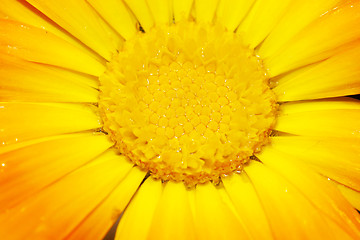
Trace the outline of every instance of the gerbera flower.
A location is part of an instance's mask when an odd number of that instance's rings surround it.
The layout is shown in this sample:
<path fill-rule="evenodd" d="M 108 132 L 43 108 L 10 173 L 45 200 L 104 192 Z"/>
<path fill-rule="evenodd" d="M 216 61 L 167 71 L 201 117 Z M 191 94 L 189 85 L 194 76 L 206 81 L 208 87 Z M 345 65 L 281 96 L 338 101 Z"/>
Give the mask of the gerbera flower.
<path fill-rule="evenodd" d="M 8 240 L 25 239 L 102 239 L 119 218 L 115 239 L 360 239 L 360 218 L 357 210 L 360 206 L 360 101 L 346 96 L 360 94 L 360 2 L 356 0 L 279 1 L 271 0 L 63 0 L 0 0 L 0 11 L 0 238 Z"/>

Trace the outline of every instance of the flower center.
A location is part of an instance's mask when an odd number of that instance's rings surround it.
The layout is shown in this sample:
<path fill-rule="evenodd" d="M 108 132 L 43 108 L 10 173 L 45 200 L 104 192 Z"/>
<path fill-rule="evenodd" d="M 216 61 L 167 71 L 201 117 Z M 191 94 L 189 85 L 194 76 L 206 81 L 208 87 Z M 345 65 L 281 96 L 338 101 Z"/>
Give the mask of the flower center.
<path fill-rule="evenodd" d="M 139 167 L 150 172 L 153 177 L 165 180 L 183 181 L 189 185 L 213 181 L 218 182 L 221 176 L 240 170 L 254 153 L 260 151 L 261 146 L 265 144 L 275 120 L 276 104 L 275 96 L 268 86 L 268 79 L 259 59 L 254 56 L 252 51 L 245 47 L 240 37 L 227 31 L 220 26 L 198 24 L 191 22 L 183 22 L 170 26 L 159 26 L 146 33 L 140 33 L 132 40 L 126 42 L 121 50 L 108 65 L 107 71 L 100 77 L 101 87 L 99 106 L 105 129 L 121 153 L 127 156 Z"/>

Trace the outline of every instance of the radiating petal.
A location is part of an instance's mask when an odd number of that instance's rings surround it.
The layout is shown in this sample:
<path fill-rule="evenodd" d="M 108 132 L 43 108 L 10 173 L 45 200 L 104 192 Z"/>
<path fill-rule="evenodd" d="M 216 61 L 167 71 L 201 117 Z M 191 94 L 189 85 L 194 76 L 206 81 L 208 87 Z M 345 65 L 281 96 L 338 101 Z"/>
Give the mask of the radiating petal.
<path fill-rule="evenodd" d="M 64 0 L 60 1 L 54 0 L 25 0 L 28 2 L 75 37 L 106 59 L 110 60 L 112 55 L 118 47 L 117 44 L 120 39 L 106 28 L 99 17 L 89 5 L 83 0 Z"/>
<path fill-rule="evenodd" d="M 277 151 L 270 147 L 266 147 L 260 154 L 256 155 L 264 164 L 284 177 L 290 182 L 295 185 L 298 190 L 307 198 L 312 202 L 321 213 L 339 226 L 355 239 L 360 238 L 360 216 L 333 185 L 324 177 L 319 175 L 302 163 L 289 160 L 290 156 Z M 315 158 L 317 156 L 311 156 Z"/>
<path fill-rule="evenodd" d="M 146 172 L 142 171 L 135 167 L 130 170 L 130 171 L 109 195 L 90 214 L 73 230 L 70 235 L 65 238 L 68 240 L 91 239 L 102 239 L 107 232 L 110 228 L 116 221 L 133 196 L 137 189 L 141 183 L 145 176 Z M 125 157 L 120 157 L 117 161 L 126 161 Z"/>
<path fill-rule="evenodd" d="M 344 232 L 333 223 L 321 215 L 317 208 L 312 205 L 302 194 L 297 188 L 284 178 L 274 172 L 267 167 L 260 163 L 253 161 L 246 167 L 245 171 L 249 176 L 261 201 L 269 220 L 270 225 L 274 233 L 275 239 L 287 239 L 290 235 L 292 239 L 330 239 L 334 236 L 342 236 L 342 239 L 350 239 Z"/>
<path fill-rule="evenodd" d="M 288 6 L 291 0 L 257 0 L 249 12 L 236 30 L 239 35 L 244 38 L 246 44 L 250 44 L 250 48 L 254 48 L 258 46 L 268 35 L 274 27 L 279 21 L 283 15 L 288 9 Z M 231 4 L 227 7 L 231 8 Z M 249 2 L 245 1 L 243 2 Z M 254 1 L 249 1 L 250 2 Z"/>
<path fill-rule="evenodd" d="M 154 215 L 155 211 L 160 200 L 163 192 L 163 187 L 161 181 L 154 180 L 150 177 L 143 183 L 138 191 L 135 196 L 130 203 L 120 221 L 116 234 L 115 239 L 135 239 L 139 240 L 148 239 L 148 234 Z"/>
<path fill-rule="evenodd" d="M 0 171 L 0 204 L 0 213 L 8 209 L 23 201 L 30 196 L 72 171 L 88 162 L 102 153 L 112 145 L 105 135 L 95 135 L 91 133 L 73 134 L 64 135 L 22 148 L 12 151 L 0 154 L 0 163 L 3 165 Z"/>
<path fill-rule="evenodd" d="M 203 22 L 210 23 L 213 21 L 214 17 L 219 1 L 220 0 L 194 0 L 195 12 L 195 18 L 197 22 Z"/>
<path fill-rule="evenodd" d="M 237 210 L 239 216 L 245 220 L 244 222 L 245 226 L 249 231 L 253 239 L 273 239 L 273 235 L 271 230 L 266 216 L 262 205 L 252 184 L 248 177 L 244 172 L 239 174 L 235 174 L 232 176 L 228 176 L 222 179 L 225 189 L 232 201 Z"/>
<path fill-rule="evenodd" d="M 264 59 L 264 63 L 268 69 L 270 76 L 276 76 L 280 74 L 330 57 L 339 52 L 343 51 L 343 46 L 360 38 L 360 28 L 358 27 L 360 24 L 360 2 L 356 0 L 352 0 L 342 4 L 337 8 L 327 13 L 319 18 L 292 38 L 288 43 L 269 57 L 262 56 L 260 51 L 259 55 Z"/>
<path fill-rule="evenodd" d="M 93 54 L 87 47 L 78 40 L 55 23 L 39 11 L 24 0 L 2 0 L 0 3 L 0 18 L 8 19 L 17 21 L 25 23 L 45 30 L 52 33 L 57 36 L 64 40 L 81 49 L 87 51 L 87 54 L 90 54 L 98 59 L 98 54 Z"/>
<path fill-rule="evenodd" d="M 0 75 L 2 76 L 0 79 L 0 101 L 16 101 L 39 102 L 98 102 L 98 91 L 92 86 L 95 86 L 95 79 L 91 76 L 80 74 L 60 68 L 30 62 L 14 57 L 0 53 Z"/>
<path fill-rule="evenodd" d="M 353 206 L 359 211 L 360 209 L 360 191 L 357 191 L 345 186 L 341 184 L 336 183 L 336 185 L 343 195 L 350 203 Z"/>
<path fill-rule="evenodd" d="M 130 169 L 124 167 L 124 163 L 117 158 L 110 158 L 105 154 L 88 164 L 75 171 L 68 174 L 49 187 L 44 189 L 20 205 L 0 215 L 0 236 L 6 236 L 7 240 L 24 239 L 64 239 L 77 226 L 101 203 L 112 193 Z M 131 164 L 127 165 L 131 168 Z"/>
<path fill-rule="evenodd" d="M 181 20 L 185 20 L 189 18 L 190 13 L 193 3 L 194 0 L 173 0 L 173 9 L 175 22 L 177 22 Z"/>
<path fill-rule="evenodd" d="M 151 13 L 147 3 L 146 0 L 124 0 L 124 1 L 132 11 L 140 23 L 142 28 L 146 31 L 148 31 L 153 27 L 154 23 L 154 19 Z"/>
<path fill-rule="evenodd" d="M 290 160 L 304 162 L 321 174 L 337 181 L 359 191 L 360 191 L 360 163 L 359 159 L 360 153 L 359 147 L 360 139 L 348 138 L 310 137 L 295 137 L 278 137 L 272 138 L 272 148 L 282 152 L 288 154 L 292 157 Z"/>
<path fill-rule="evenodd" d="M 248 231 L 240 221 L 240 217 L 237 214 L 235 208 L 228 197 L 223 188 L 217 188 L 211 183 L 196 185 L 195 196 L 194 216 L 195 221 L 194 224 L 197 235 L 196 239 L 210 240 L 225 239 L 239 239 L 239 235 L 243 239 L 251 239 L 250 234 Z"/>
<path fill-rule="evenodd" d="M 103 73 L 105 68 L 103 64 L 99 62 L 85 52 L 54 35 L 45 30 L 30 26 L 14 21 L 0 19 L 0 52 L 4 52 L 24 59 L 29 61 L 43 63 L 62 67 L 81 72 L 98 76 Z"/>
<path fill-rule="evenodd" d="M 291 2 L 284 15 L 281 19 L 272 30 L 270 34 L 261 45 L 259 49 L 259 55 L 265 58 L 275 54 L 275 52 L 285 45 L 291 43 L 291 39 L 298 33 L 311 23 L 318 19 L 322 15 L 333 9 L 341 1 L 337 0 L 319 0 L 315 1 L 309 0 L 296 0 Z"/>
<path fill-rule="evenodd" d="M 192 190 L 187 190 L 182 182 L 178 183 L 172 182 L 171 181 L 166 183 L 162 195 L 155 211 L 154 215 L 148 236 L 149 239 L 158 239 L 156 240 L 167 239 L 179 240 L 188 239 L 186 240 L 196 239 L 195 235 L 193 217 L 191 211 L 188 192 Z"/>
<path fill-rule="evenodd" d="M 252 6 L 255 0 L 242 1 L 232 0 L 221 0 L 218 5 L 216 13 L 216 17 L 217 17 L 216 21 L 220 23 L 224 26 L 230 31 L 235 31 L 235 30 L 248 12 L 249 10 Z"/>
<path fill-rule="evenodd" d="M 343 96 L 357 94 L 360 92 L 360 67 L 359 63 L 360 59 L 360 43 L 359 41 L 351 46 L 349 50 L 340 53 L 324 61 L 301 70 L 297 70 L 278 79 L 278 85 L 273 90 L 278 96 L 278 101 L 291 101 L 312 99 Z"/>
<path fill-rule="evenodd" d="M 329 110 L 350 109 L 348 110 L 360 109 L 360 101 L 356 99 L 348 97 L 338 97 L 340 98 L 324 99 L 316 100 L 312 101 L 308 101 L 290 102 L 281 104 L 280 108 L 282 113 L 286 114 L 291 114 L 305 112 L 314 111 Z"/>
<path fill-rule="evenodd" d="M 95 0 L 87 0 L 98 12 L 123 38 L 127 40 L 134 36 L 136 32 L 136 22 L 129 11 L 126 6 L 122 1 L 114 0 L 101 1 Z"/>
<path fill-rule="evenodd" d="M 349 137 L 360 138 L 360 101 L 356 100 L 348 101 L 344 101 L 340 100 L 326 101 L 317 101 L 293 103 L 289 103 L 283 104 L 280 108 L 281 115 L 279 115 L 275 129 L 284 132 L 306 136 L 316 136 Z"/>
<path fill-rule="evenodd" d="M 31 139 L 65 133 L 77 132 L 101 127 L 100 121 L 94 110 L 91 106 L 79 104 L 69 104 L 51 103 L 47 104 L 43 103 L 0 103 L 0 143 L 3 145 L 15 143 Z"/>
<path fill-rule="evenodd" d="M 171 0 L 147 0 L 147 3 L 154 19 L 156 24 L 171 24 L 173 20 L 173 13 L 172 9 Z"/>

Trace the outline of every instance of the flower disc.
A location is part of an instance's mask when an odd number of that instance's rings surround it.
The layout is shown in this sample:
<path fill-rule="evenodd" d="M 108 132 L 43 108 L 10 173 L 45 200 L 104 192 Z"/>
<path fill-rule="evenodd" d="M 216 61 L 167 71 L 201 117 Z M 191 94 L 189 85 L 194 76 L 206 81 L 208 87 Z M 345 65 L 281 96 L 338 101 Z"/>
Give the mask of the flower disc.
<path fill-rule="evenodd" d="M 168 180 L 183 181 L 189 185 L 211 181 L 216 181 L 222 176 L 241 169 L 244 163 L 267 142 L 268 136 L 275 120 L 276 100 L 268 84 L 268 79 L 260 61 L 243 43 L 240 37 L 227 31 L 223 27 L 189 22 L 182 22 L 171 26 L 159 26 L 146 33 L 141 33 L 132 40 L 127 41 L 121 50 L 108 65 L 108 69 L 101 77 L 101 91 L 99 105 L 105 129 L 109 134 L 119 150 L 141 168 L 150 171 L 153 177 Z"/>

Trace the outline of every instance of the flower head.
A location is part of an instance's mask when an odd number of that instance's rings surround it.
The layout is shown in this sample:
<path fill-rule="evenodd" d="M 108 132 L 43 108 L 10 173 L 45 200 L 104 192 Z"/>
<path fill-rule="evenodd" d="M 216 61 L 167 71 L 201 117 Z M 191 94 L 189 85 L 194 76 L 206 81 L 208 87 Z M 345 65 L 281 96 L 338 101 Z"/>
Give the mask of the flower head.
<path fill-rule="evenodd" d="M 360 93 L 360 2 L 356 0 L 281 1 L 247 0 L 67 0 L 63 1 L 27 0 L 1 0 L 0 7 L 0 221 L 0 237 L 6 239 L 102 239 L 120 216 L 115 239 L 360 239 L 359 193 L 360 189 L 360 101 L 349 97 Z"/>

